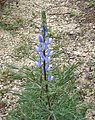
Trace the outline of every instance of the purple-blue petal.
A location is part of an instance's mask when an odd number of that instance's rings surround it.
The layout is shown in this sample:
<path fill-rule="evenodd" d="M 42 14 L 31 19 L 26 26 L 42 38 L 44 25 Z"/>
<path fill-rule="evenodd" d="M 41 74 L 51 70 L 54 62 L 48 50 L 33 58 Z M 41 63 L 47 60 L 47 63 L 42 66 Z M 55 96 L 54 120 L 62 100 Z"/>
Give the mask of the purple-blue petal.
<path fill-rule="evenodd" d="M 42 73 L 44 76 L 44 70 L 42 68 Z"/>
<path fill-rule="evenodd" d="M 42 47 L 45 51 L 48 47 L 49 46 L 45 43 L 43 43 Z"/>
<path fill-rule="evenodd" d="M 37 52 L 40 52 L 41 51 L 41 47 L 39 46 L 37 46 L 36 49 Z"/>
<path fill-rule="evenodd" d="M 41 60 L 38 60 L 37 65 L 39 67 L 43 66 L 42 65 L 42 64 Z"/>
<path fill-rule="evenodd" d="M 44 42 L 47 44 L 51 44 L 52 42 L 52 38 L 46 38 L 48 39 Z"/>
<path fill-rule="evenodd" d="M 50 57 L 46 56 L 45 59 L 45 61 L 46 63 L 50 62 Z"/>
<path fill-rule="evenodd" d="M 49 49 L 48 48 L 47 55 L 48 56 L 49 56 L 53 54 L 53 51 Z"/>
<path fill-rule="evenodd" d="M 50 81 L 54 80 L 54 77 L 50 75 L 48 77 L 49 82 Z"/>
<path fill-rule="evenodd" d="M 49 69 L 49 64 L 46 64 L 45 69 L 47 72 Z"/>
<path fill-rule="evenodd" d="M 42 43 L 43 41 L 43 39 L 42 35 L 38 35 L 39 42 Z"/>
<path fill-rule="evenodd" d="M 45 56 L 44 56 L 43 52 L 40 52 L 39 54 L 43 62 L 45 60 Z"/>
<path fill-rule="evenodd" d="M 48 31 L 47 26 L 48 25 L 44 24 L 44 27 L 41 28 L 41 33 L 44 33 L 45 38 L 48 34 Z"/>

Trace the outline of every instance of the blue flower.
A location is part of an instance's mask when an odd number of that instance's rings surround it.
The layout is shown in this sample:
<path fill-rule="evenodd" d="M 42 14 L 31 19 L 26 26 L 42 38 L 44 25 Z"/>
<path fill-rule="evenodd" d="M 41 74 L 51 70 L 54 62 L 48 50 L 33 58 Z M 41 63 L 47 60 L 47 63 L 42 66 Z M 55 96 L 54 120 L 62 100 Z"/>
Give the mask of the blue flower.
<path fill-rule="evenodd" d="M 51 44 L 52 42 L 52 38 L 47 38 L 45 42 L 47 44 Z"/>
<path fill-rule="evenodd" d="M 39 67 L 43 66 L 42 65 L 42 63 L 40 59 L 39 59 L 37 63 L 35 64 Z"/>
<path fill-rule="evenodd" d="M 46 64 L 45 69 L 47 71 L 49 71 L 52 67 L 52 65 Z"/>
<path fill-rule="evenodd" d="M 47 72 L 49 69 L 49 64 L 46 64 L 45 69 Z"/>
<path fill-rule="evenodd" d="M 48 48 L 47 55 L 47 56 L 51 56 L 53 53 L 53 51 L 49 49 Z"/>
<path fill-rule="evenodd" d="M 44 43 L 42 45 L 43 50 L 49 49 L 48 48 L 48 44 Z"/>
<path fill-rule="evenodd" d="M 36 50 L 38 53 L 42 51 L 41 46 L 39 44 L 36 48 Z"/>
<path fill-rule="evenodd" d="M 46 37 L 48 35 L 48 31 L 47 26 L 48 25 L 44 24 L 41 29 L 41 34 L 42 34 Z"/>
<path fill-rule="evenodd" d="M 53 53 L 54 53 L 50 48 L 49 50 L 49 46 L 52 42 L 52 38 L 50 38 L 46 35 L 48 35 L 48 32 L 46 24 L 43 24 L 41 31 L 41 35 L 38 35 L 39 44 L 38 45 L 36 48 L 36 50 L 39 55 L 39 59 L 37 63 L 38 68 L 39 67 L 42 67 L 42 73 L 44 77 L 44 74 L 48 72 L 51 73 L 49 72 L 51 68 L 53 66 L 51 65 L 50 64 L 50 58 Z M 51 81 L 55 78 L 54 77 L 50 75 L 47 76 L 46 74 L 48 80 Z"/>
<path fill-rule="evenodd" d="M 38 35 L 39 42 L 41 43 L 45 40 L 43 40 L 43 36 L 42 35 Z"/>
<path fill-rule="evenodd" d="M 40 57 L 43 62 L 45 60 L 45 56 L 44 56 L 43 52 L 39 52 Z"/>
<path fill-rule="evenodd" d="M 50 81 L 54 80 L 54 76 L 49 75 L 48 78 L 49 82 Z"/>

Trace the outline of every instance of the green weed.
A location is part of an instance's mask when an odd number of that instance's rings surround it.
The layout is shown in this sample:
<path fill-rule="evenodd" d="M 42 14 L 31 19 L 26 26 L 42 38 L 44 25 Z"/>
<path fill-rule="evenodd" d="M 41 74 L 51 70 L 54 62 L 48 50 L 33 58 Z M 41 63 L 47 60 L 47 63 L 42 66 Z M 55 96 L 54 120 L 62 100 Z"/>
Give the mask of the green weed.
<path fill-rule="evenodd" d="M 52 74 L 55 76 L 55 80 L 54 81 L 50 81 L 48 82 L 49 86 L 49 91 L 48 95 L 50 96 L 51 105 L 51 109 L 50 110 L 47 104 L 46 96 L 45 92 L 43 92 L 44 87 L 41 86 L 40 81 L 40 77 L 37 76 L 40 76 L 40 71 L 27 67 L 23 67 L 22 70 L 24 70 L 24 73 L 22 77 L 27 78 L 27 80 L 21 87 L 25 88 L 24 89 L 23 93 L 17 94 L 19 97 L 20 98 L 17 104 L 17 105 L 16 109 L 11 112 L 7 119 L 8 120 L 85 120 L 85 117 L 86 107 L 81 104 L 79 93 L 77 92 L 76 85 L 76 81 L 74 77 L 74 73 L 76 66 L 74 65 L 66 67 L 65 67 L 63 72 L 60 71 L 60 69 L 54 70 Z M 17 78 L 19 79 L 21 76 Z M 83 106 L 83 108 L 81 107 Z M 52 115 L 52 119 L 51 117 Z"/>

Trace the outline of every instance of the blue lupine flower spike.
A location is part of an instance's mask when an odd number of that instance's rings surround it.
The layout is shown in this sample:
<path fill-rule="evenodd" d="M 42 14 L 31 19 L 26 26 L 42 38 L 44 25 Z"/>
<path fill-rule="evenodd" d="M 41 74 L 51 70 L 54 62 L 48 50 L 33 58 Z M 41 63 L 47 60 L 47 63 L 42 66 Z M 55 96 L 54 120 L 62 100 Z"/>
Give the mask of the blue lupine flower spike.
<path fill-rule="evenodd" d="M 48 65 L 50 64 L 50 58 L 53 53 L 53 52 L 50 48 L 49 50 L 49 46 L 52 42 L 52 38 L 49 38 L 48 35 L 48 31 L 47 26 L 45 22 L 43 22 L 42 25 L 41 32 L 41 36 L 39 33 L 38 38 L 39 42 L 37 47 L 36 48 L 37 52 L 39 55 L 39 59 L 37 63 L 37 66 L 40 67 L 44 66 L 44 68 L 42 70 L 43 77 L 45 73 L 46 74 L 48 71 L 50 74 L 50 69 L 52 65 Z M 47 77 L 49 81 L 53 80 L 54 78 L 54 77 L 50 75 Z"/>

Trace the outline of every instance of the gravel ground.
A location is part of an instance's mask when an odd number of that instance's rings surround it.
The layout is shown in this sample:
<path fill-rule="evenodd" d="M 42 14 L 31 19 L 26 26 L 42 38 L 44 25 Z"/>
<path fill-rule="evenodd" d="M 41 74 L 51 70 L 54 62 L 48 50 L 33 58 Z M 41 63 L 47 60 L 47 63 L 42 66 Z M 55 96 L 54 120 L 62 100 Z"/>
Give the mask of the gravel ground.
<path fill-rule="evenodd" d="M 90 9 L 88 6 L 88 2 L 83 0 L 84 1 L 78 0 L 46 0 L 44 1 L 46 12 L 47 10 L 47 21 L 53 32 L 55 43 L 58 42 L 60 46 L 60 50 L 64 51 L 63 52 L 62 56 L 60 58 L 63 64 L 80 62 L 81 63 L 78 68 L 78 71 L 76 75 L 78 80 L 78 84 L 77 87 L 81 94 L 83 102 L 95 104 L 95 78 L 93 77 L 93 73 L 95 70 L 95 21 L 94 14 L 95 10 L 93 6 Z M 19 2 L 19 7 L 16 7 L 15 4 L 10 6 L 9 8 L 6 6 L 1 19 L 4 23 L 11 24 L 12 22 L 14 27 L 16 22 L 16 27 L 12 29 L 7 30 L 3 28 L 0 28 L 0 65 L 1 69 L 5 69 L 5 64 L 8 63 L 15 64 L 19 66 L 26 65 L 32 65 L 35 63 L 28 58 L 19 53 L 17 53 L 18 51 L 14 54 L 14 48 L 17 50 L 19 45 L 22 45 L 23 41 L 25 45 L 31 46 L 30 54 L 34 48 L 37 43 L 36 44 L 37 34 L 38 34 L 41 21 L 40 18 L 40 14 L 42 7 L 41 8 L 42 5 L 41 0 L 31 1 L 33 0 L 25 0 L 21 1 L 21 0 Z M 19 88 L 15 87 L 18 85 L 15 81 L 10 88 L 11 88 L 9 92 L 5 94 L 4 92 L 3 97 L 1 97 L 2 101 L 9 100 L 9 107 L 11 103 L 11 105 L 14 106 L 16 102 L 14 97 L 10 91 L 14 92 L 19 90 Z M 87 116 L 88 120 L 95 120 L 95 110 L 89 110 L 91 109 L 87 110 Z M 6 109 L 8 110 L 6 106 L 3 102 L 1 102 L 0 105 L 0 114 L 1 116 L 6 115 Z M 0 81 L 0 87 L 1 89 L 9 87 L 10 84 L 7 80 L 7 85 L 2 81 L 4 80 Z M 18 60 L 17 57 L 18 54 L 20 55 Z M 89 16 L 89 12 L 91 13 Z M 25 51 L 27 51 L 26 48 Z"/>

